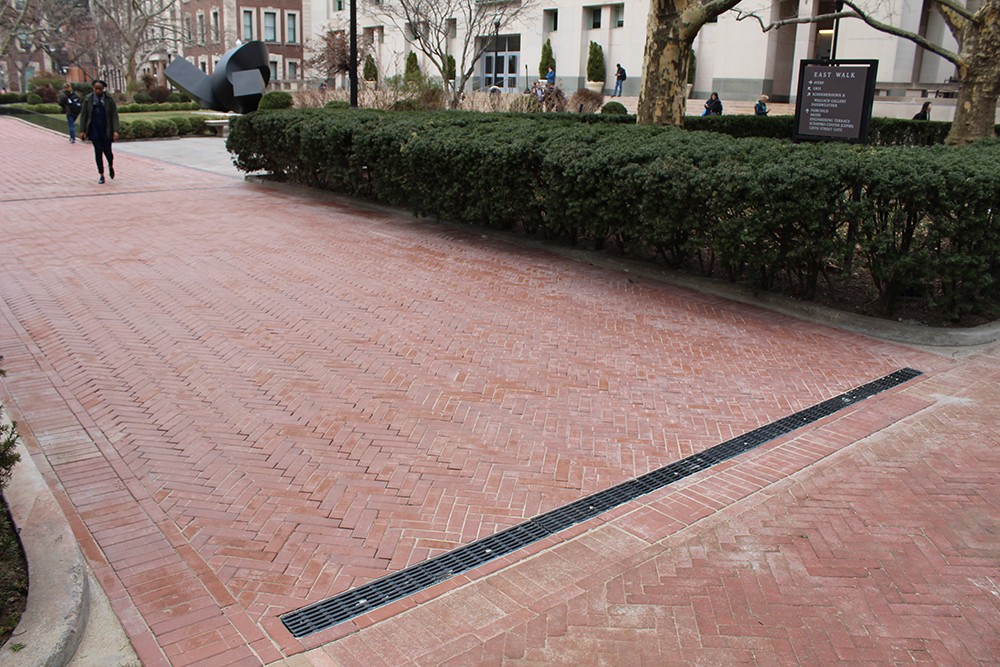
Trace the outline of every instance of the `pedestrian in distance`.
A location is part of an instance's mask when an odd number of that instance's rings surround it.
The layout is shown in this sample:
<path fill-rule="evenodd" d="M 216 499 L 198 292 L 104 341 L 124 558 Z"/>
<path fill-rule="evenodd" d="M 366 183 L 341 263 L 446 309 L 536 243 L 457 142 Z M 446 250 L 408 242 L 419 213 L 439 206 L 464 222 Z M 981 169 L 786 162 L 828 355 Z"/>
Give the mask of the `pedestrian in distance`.
<path fill-rule="evenodd" d="M 710 97 L 706 102 L 704 106 L 705 110 L 701 116 L 722 115 L 723 111 L 723 105 L 717 93 L 713 92 Z"/>
<path fill-rule="evenodd" d="M 549 66 L 548 71 L 545 78 L 547 86 L 555 86 L 556 78 L 553 66 Z"/>
<path fill-rule="evenodd" d="M 94 148 L 95 158 L 99 174 L 99 184 L 105 183 L 104 172 L 104 159 L 107 159 L 110 179 L 115 179 L 114 159 L 112 144 L 118 139 L 120 126 L 116 101 L 106 92 L 107 86 L 105 81 L 97 79 L 93 83 L 93 92 L 85 96 L 80 117 L 80 134 L 82 139 L 91 141 Z"/>
<path fill-rule="evenodd" d="M 616 66 L 615 84 L 612 96 L 610 97 L 622 97 L 622 92 L 623 83 L 627 78 L 627 74 L 625 69 L 618 63 Z"/>
<path fill-rule="evenodd" d="M 766 95 L 761 95 L 755 105 L 755 115 L 760 116 L 765 116 L 768 114 L 767 103 L 769 101 L 769 97 Z"/>
<path fill-rule="evenodd" d="M 927 101 L 923 103 L 921 110 L 917 114 L 913 116 L 913 120 L 922 120 L 926 121 L 930 119 L 929 114 L 930 116 L 931 102 Z"/>
<path fill-rule="evenodd" d="M 70 143 L 75 143 L 76 133 L 75 129 L 77 117 L 81 114 L 82 102 L 78 95 L 72 88 L 71 84 L 67 82 L 64 86 L 59 99 L 59 103 L 67 119 Z"/>

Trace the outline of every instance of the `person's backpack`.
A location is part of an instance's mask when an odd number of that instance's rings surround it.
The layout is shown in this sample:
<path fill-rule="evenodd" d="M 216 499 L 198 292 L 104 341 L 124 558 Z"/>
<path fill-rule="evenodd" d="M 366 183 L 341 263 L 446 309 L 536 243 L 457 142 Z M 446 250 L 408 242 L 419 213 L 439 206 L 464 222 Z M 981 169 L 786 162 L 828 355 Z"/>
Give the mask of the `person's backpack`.
<path fill-rule="evenodd" d="M 623 81 L 627 79 L 627 74 L 625 68 L 620 68 L 621 72 L 621 80 Z"/>
<path fill-rule="evenodd" d="M 67 108 L 70 114 L 75 116 L 79 115 L 82 108 L 82 102 L 75 92 L 70 92 L 67 98 Z"/>

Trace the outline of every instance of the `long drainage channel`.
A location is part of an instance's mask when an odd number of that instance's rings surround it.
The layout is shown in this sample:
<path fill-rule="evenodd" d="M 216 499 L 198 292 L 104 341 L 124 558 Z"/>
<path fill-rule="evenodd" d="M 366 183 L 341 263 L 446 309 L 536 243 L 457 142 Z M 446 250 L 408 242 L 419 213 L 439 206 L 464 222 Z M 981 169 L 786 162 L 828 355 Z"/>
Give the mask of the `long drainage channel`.
<path fill-rule="evenodd" d="M 329 598 L 282 615 L 280 620 L 294 637 L 303 637 L 329 628 L 375 609 L 406 597 L 531 544 L 602 513 L 751 450 L 763 444 L 921 375 L 919 370 L 903 368 L 881 378 L 663 467 L 543 514 L 504 530 Z"/>

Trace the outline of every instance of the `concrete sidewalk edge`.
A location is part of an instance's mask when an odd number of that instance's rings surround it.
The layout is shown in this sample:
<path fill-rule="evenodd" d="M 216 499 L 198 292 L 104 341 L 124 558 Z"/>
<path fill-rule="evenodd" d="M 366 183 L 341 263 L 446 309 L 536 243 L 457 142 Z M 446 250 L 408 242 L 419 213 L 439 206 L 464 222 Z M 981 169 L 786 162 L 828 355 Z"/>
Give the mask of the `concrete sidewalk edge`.
<path fill-rule="evenodd" d="M 40 667 L 61 667 L 69 663 L 75 654 L 85 630 L 89 608 L 87 565 L 62 510 L 23 444 L 19 441 L 16 448 L 22 459 L 14 467 L 11 479 L 4 493 L 29 565 L 29 595 L 26 609 L 11 638 L 0 650 L 0 666 L 33 665 Z"/>

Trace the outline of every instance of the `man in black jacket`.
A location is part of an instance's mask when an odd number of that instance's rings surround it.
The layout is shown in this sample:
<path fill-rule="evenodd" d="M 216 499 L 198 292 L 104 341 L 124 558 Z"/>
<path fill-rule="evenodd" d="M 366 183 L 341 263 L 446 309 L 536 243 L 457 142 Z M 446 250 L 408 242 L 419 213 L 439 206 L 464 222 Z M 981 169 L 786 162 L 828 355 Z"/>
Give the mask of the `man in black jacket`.
<path fill-rule="evenodd" d="M 102 80 L 94 80 L 93 85 L 93 92 L 85 96 L 80 117 L 80 134 L 82 139 L 91 141 L 94 147 L 95 159 L 99 173 L 99 183 L 104 184 L 104 158 L 107 158 L 110 178 L 115 179 L 114 158 L 111 144 L 117 139 L 120 126 L 116 102 L 106 92 L 107 84 Z"/>

